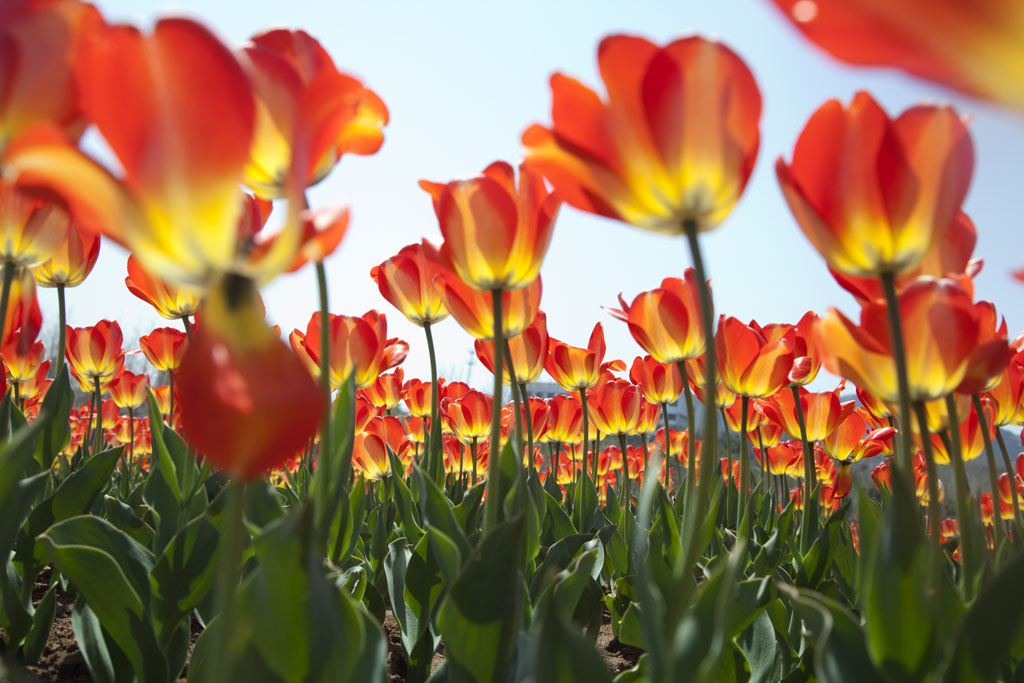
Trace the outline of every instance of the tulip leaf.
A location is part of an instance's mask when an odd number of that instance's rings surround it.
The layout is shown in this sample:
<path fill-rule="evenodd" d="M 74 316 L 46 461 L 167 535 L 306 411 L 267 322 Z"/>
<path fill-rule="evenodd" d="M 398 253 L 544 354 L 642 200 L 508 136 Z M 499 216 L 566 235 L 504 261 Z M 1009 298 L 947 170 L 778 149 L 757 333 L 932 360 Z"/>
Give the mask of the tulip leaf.
<path fill-rule="evenodd" d="M 35 663 L 41 655 L 45 647 L 56 613 L 56 590 L 58 585 L 55 581 L 48 589 L 36 607 L 33 616 L 32 625 L 23 645 L 24 660 L 29 663 Z"/>
<path fill-rule="evenodd" d="M 80 598 L 74 604 L 71 615 L 76 642 L 92 677 L 98 683 L 133 683 L 136 679 L 132 671 L 132 667 L 124 653 L 102 628 L 99 619 L 84 600 Z"/>
<path fill-rule="evenodd" d="M 472 554 L 441 607 L 438 617 L 438 624 L 445 642 L 449 679 L 454 683 L 465 681 L 500 681 L 509 669 L 520 625 L 524 588 L 520 567 L 525 519 L 521 516 L 495 526 Z"/>
<path fill-rule="evenodd" d="M 565 682 L 580 683 L 610 683 L 612 679 L 608 668 L 591 643 L 569 624 L 561 610 L 549 609 L 546 613 L 539 632 L 535 673 L 536 683 L 561 683 Z"/>
<path fill-rule="evenodd" d="M 153 559 L 149 551 L 101 518 L 85 515 L 71 518 L 53 525 L 39 537 L 39 542 L 59 571 L 71 581 L 90 606 L 103 628 L 123 651 L 141 681 L 163 681 L 167 679 L 168 669 L 166 659 L 158 644 L 149 615 L 150 587 L 148 575 L 153 565 Z"/>
<path fill-rule="evenodd" d="M 980 682 L 997 680 L 1003 667 L 1009 659 L 1012 644 L 1021 638 L 1024 623 L 1024 553 L 1018 552 L 982 592 L 968 611 L 961 624 L 955 641 L 955 648 L 952 661 L 945 675 L 947 681 Z"/>
<path fill-rule="evenodd" d="M 461 555 L 464 559 L 469 556 L 471 548 L 469 542 L 454 513 L 452 504 L 437 485 L 422 469 L 417 467 L 412 474 L 419 493 L 419 502 L 421 510 L 421 518 L 424 523 L 435 527 L 458 546 Z"/>
<path fill-rule="evenodd" d="M 43 470 L 48 470 L 56 457 L 67 445 L 71 436 L 70 417 L 74 397 L 71 392 L 67 365 L 58 373 L 44 396 L 36 422 L 43 421 L 41 436 L 36 443 L 35 456 Z"/>

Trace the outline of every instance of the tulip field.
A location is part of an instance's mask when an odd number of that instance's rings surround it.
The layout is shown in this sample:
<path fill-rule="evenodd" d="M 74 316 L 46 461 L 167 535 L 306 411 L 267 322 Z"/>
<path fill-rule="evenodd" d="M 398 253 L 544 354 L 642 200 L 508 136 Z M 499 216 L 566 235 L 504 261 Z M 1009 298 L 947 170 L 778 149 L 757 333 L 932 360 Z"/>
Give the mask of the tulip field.
<path fill-rule="evenodd" d="M 550 78 L 550 109 L 521 124 L 521 160 L 465 169 L 465 177 L 420 180 L 423 219 L 438 229 L 379 263 L 358 264 L 379 292 L 379 306 L 360 315 L 330 289 L 333 256 L 351 225 L 348 207 L 316 205 L 308 192 L 342 161 L 356 166 L 386 142 L 389 97 L 335 63 L 328 46 L 303 29 L 269 29 L 231 46 L 201 21 L 170 15 L 145 28 L 117 23 L 81 0 L 1 0 L 0 5 L 0 379 L 0 680 L 170 683 L 175 681 L 702 682 L 1024 682 L 1024 335 L 1015 336 L 993 303 L 975 296 L 979 229 L 963 209 L 976 162 L 969 117 L 952 106 L 926 103 L 890 112 L 869 92 L 820 103 L 784 149 L 762 149 L 762 106 L 777 96 L 757 81 L 738 46 L 694 34 L 661 43 L 617 32 L 595 44 L 600 84 L 557 72 Z M 803 37 L 847 64 L 891 66 L 1007 111 L 1024 128 L 1024 13 L 999 0 L 759 0 L 778 9 Z M 785 207 L 771 227 L 781 240 L 808 241 L 861 311 L 852 318 L 831 307 L 788 321 L 744 321 L 717 307 L 703 233 L 726 229 L 753 171 L 768 155 Z M 690 254 L 674 271 L 649 274 L 659 286 L 586 313 L 593 320 L 563 340 L 549 335 L 540 272 L 561 215 L 586 212 L 620 224 L 623 243 L 639 228 Z M 107 242 L 128 251 L 126 288 L 167 320 L 131 343 L 111 313 L 84 328 L 67 325 L 68 312 Z M 294 303 L 309 324 L 284 331 L 268 322 L 260 290 L 277 275 L 314 272 L 318 288 Z M 493 384 L 485 390 L 438 374 L 449 350 L 434 343 L 434 327 L 460 325 Z M 604 338 L 613 325 L 630 331 L 636 357 L 614 358 Z M 431 373 L 418 377 L 403 365 L 412 347 L 427 350 Z M 43 342 L 42 298 L 55 304 L 57 340 Z M 415 339 L 388 336 L 400 315 L 422 330 Z M 102 140 L 106 157 L 82 141 Z"/>

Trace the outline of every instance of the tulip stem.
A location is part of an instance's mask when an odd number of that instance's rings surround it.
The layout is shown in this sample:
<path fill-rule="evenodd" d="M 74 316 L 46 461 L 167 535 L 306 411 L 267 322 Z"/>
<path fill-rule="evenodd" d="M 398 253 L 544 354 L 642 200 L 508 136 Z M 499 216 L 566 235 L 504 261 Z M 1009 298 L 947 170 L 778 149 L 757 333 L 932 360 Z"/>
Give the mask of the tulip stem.
<path fill-rule="evenodd" d="M 508 367 L 508 374 L 510 378 L 510 389 L 513 399 L 513 407 L 515 411 L 515 425 L 516 429 L 513 441 L 517 455 L 517 458 L 521 460 L 523 455 L 522 433 L 523 435 L 522 412 L 520 394 L 516 389 L 514 384 L 515 372 L 508 340 L 504 341 L 504 353 Z M 520 462 L 519 470 L 523 469 Z"/>
<path fill-rule="evenodd" d="M 212 649 L 213 660 L 210 664 L 211 677 L 203 679 L 211 681 L 224 681 L 230 679 L 229 670 L 231 663 L 232 645 L 235 623 L 235 595 L 241 575 L 241 567 L 245 533 L 244 518 L 245 501 L 248 491 L 245 483 L 232 477 L 225 493 L 227 497 L 225 505 L 225 527 L 222 535 L 223 543 L 218 565 L 217 609 L 217 647 Z"/>
<path fill-rule="evenodd" d="M 671 462 L 672 456 L 672 447 L 670 433 L 670 427 L 668 411 L 668 402 L 662 403 L 662 415 L 664 423 L 664 445 L 665 461 L 666 465 Z M 692 468 L 687 475 L 688 481 L 694 474 Z M 647 473 L 647 464 L 645 461 L 645 477 Z M 684 497 L 684 504 L 687 502 Z"/>
<path fill-rule="evenodd" d="M 971 495 L 963 458 L 960 424 L 960 420 L 954 394 L 946 394 L 945 400 L 950 428 L 950 447 L 948 451 L 953 465 L 956 490 L 957 513 L 959 522 L 960 543 L 963 567 L 975 567 L 973 554 L 975 547 L 973 543 L 964 543 L 964 538 L 969 534 L 973 534 L 973 528 L 970 524 L 969 512 L 971 503 L 970 499 Z M 965 580 L 961 580 L 961 588 L 966 598 L 970 598 L 973 592 Z M 995 514 L 998 514 L 998 498 L 994 490 L 993 499 Z"/>
<path fill-rule="evenodd" d="M 684 360 L 677 363 L 683 386 L 684 399 L 687 413 L 686 418 L 688 434 L 686 453 L 687 473 L 684 497 L 684 504 L 691 500 L 692 493 L 695 488 L 695 480 L 697 475 L 696 456 L 696 436 L 695 431 L 692 427 L 693 418 L 695 414 L 692 394 L 686 372 Z M 666 413 L 666 441 L 668 438 L 668 422 Z M 672 463 L 671 458 L 667 462 Z"/>
<path fill-rule="evenodd" d="M 749 397 L 744 394 L 741 398 L 740 451 L 740 474 L 737 521 L 742 520 L 746 511 L 749 486 L 748 439 L 745 437 L 747 425 L 749 409 Z"/>
<path fill-rule="evenodd" d="M 187 315 L 181 317 L 186 334 L 189 341 L 193 340 L 193 333 L 192 326 Z"/>
<path fill-rule="evenodd" d="M 93 454 L 98 453 L 102 445 L 102 404 L 101 400 L 102 396 L 99 379 L 98 377 L 94 377 L 94 393 L 95 397 L 94 402 L 96 415 L 93 439 Z"/>
<path fill-rule="evenodd" d="M 583 423 L 583 435 L 582 466 L 586 471 L 588 449 L 590 448 L 589 435 L 589 412 L 585 388 L 579 388 L 582 407 Z M 591 479 L 596 489 L 597 484 L 598 468 L 595 448 L 595 451 L 592 459 L 591 474 Z"/>
<path fill-rule="evenodd" d="M 316 261 L 315 265 L 318 287 L 320 310 L 320 347 L 319 370 L 323 404 L 323 417 L 320 432 L 320 442 L 317 457 L 318 475 L 322 476 L 328 487 L 332 484 L 331 471 L 330 429 L 331 419 L 330 345 L 330 326 L 328 308 L 328 293 L 326 272 L 323 261 Z M 322 509 L 326 515 L 329 496 L 325 493 L 324 507 Z M 322 519 L 322 524 L 328 524 L 330 520 Z M 349 482 L 340 482 L 347 486 Z"/>
<path fill-rule="evenodd" d="M 168 386 L 169 402 L 167 418 L 167 425 L 174 431 L 174 422 L 173 418 L 174 412 L 174 404 L 175 400 L 174 393 L 174 375 L 173 371 L 168 371 Z"/>
<path fill-rule="evenodd" d="M 0 329 L 0 337 L 12 330 L 7 330 L 7 315 L 10 292 L 13 279 L 15 272 L 15 267 L 12 261 L 5 261 L 3 269 L 3 279 L 2 292 L 0 292 Z"/>
<path fill-rule="evenodd" d="M 817 484 L 813 448 L 807 438 L 806 423 L 798 386 L 792 384 L 791 389 L 793 395 L 795 408 L 800 431 L 803 453 L 804 475 L 804 501 L 802 515 L 801 538 L 801 548 L 804 553 L 808 551 L 813 540 L 811 536 L 811 521 L 812 505 L 816 506 L 818 500 L 813 495 Z"/>
<path fill-rule="evenodd" d="M 56 285 L 58 304 L 58 343 L 57 356 L 55 362 L 56 370 L 55 377 L 59 375 L 63 370 L 65 364 L 66 344 L 66 314 L 65 291 L 65 285 L 61 283 Z"/>
<path fill-rule="evenodd" d="M 128 480 L 125 487 L 125 498 L 127 499 L 128 495 L 130 492 L 130 480 L 133 474 L 134 464 L 134 422 L 133 407 L 128 407 L 129 419 L 129 447 L 128 472 Z"/>
<path fill-rule="evenodd" d="M 1021 538 L 1024 538 L 1024 522 L 1020 508 L 1015 475 L 1002 434 L 1001 429 L 997 427 L 995 431 L 997 440 L 1008 476 L 1010 480 L 1011 498 L 1014 511 L 1014 518 L 1016 529 L 1015 540 L 1018 544 Z M 993 510 L 995 510 L 995 501 L 993 504 Z"/>
<path fill-rule="evenodd" d="M 534 437 L 532 415 L 526 384 L 519 384 L 519 389 L 521 396 L 526 426 L 527 436 L 527 457 L 529 462 L 528 466 L 531 473 L 534 473 Z"/>
<path fill-rule="evenodd" d="M 423 328 L 426 336 L 431 375 L 431 392 L 430 423 L 427 453 L 428 463 L 438 450 L 433 442 L 434 428 L 439 416 L 439 392 L 436 356 L 432 333 L 431 321 L 424 321 Z M 432 477 L 436 472 L 429 472 Z M 440 468 L 443 472 L 443 461 Z"/>
<path fill-rule="evenodd" d="M 933 454 L 927 419 L 927 410 L 923 401 L 919 401 L 914 404 L 926 467 L 926 471 L 929 501 L 928 508 L 928 529 L 933 573 L 932 585 L 937 586 L 941 575 L 942 565 L 941 535 L 939 531 L 940 515 L 938 476 Z"/>
<path fill-rule="evenodd" d="M 911 401 L 900 308 L 896 287 L 894 272 L 883 272 L 880 276 L 881 283 L 886 301 L 891 339 L 891 349 L 893 354 L 897 377 L 899 396 L 900 424 L 910 425 Z M 912 477 L 912 461 L 910 443 L 910 429 L 900 430 L 898 456 L 895 460 L 905 476 Z"/>
<path fill-rule="evenodd" d="M 696 506 L 690 500 L 684 509 L 683 539 L 674 569 L 675 579 L 682 585 L 682 595 L 677 599 L 678 605 L 674 616 L 681 617 L 681 610 L 685 610 L 689 603 L 689 591 L 693 582 L 691 576 L 699 558 L 699 527 L 708 511 L 710 482 L 713 464 L 717 462 L 717 418 L 714 411 L 717 381 L 717 360 L 716 356 L 712 300 L 698 238 L 698 222 L 694 219 L 688 218 L 683 221 L 683 228 L 686 235 L 693 261 L 701 307 L 701 318 L 705 339 L 705 358 L 706 364 L 704 426 L 701 436 L 703 445 L 699 477 L 696 483 Z M 696 435 L 691 433 L 689 438 L 696 439 Z"/>
<path fill-rule="evenodd" d="M 472 469 L 471 476 L 471 485 L 475 486 L 477 482 L 477 468 L 478 446 L 478 442 L 477 437 L 473 436 L 472 440 L 470 448 L 471 448 Z"/>
<path fill-rule="evenodd" d="M 483 531 L 485 535 L 493 531 L 497 525 L 501 502 L 499 484 L 500 475 L 501 429 L 500 423 L 503 385 L 502 379 L 504 354 L 500 350 L 504 348 L 503 330 L 502 295 L 501 289 L 494 289 L 492 293 L 494 366 L 494 386 L 492 400 L 492 416 L 488 465 L 487 496 Z"/>
<path fill-rule="evenodd" d="M 623 521 L 625 520 L 625 516 L 628 512 L 631 493 L 631 486 L 627 453 L 627 447 L 625 434 L 619 433 L 618 438 L 620 447 L 622 462 L 622 466 L 625 478 L 625 494 L 623 497 Z"/>
<path fill-rule="evenodd" d="M 972 394 L 972 401 L 979 421 L 979 425 L 983 435 L 993 503 L 994 519 L 994 551 L 998 551 L 1004 539 L 1004 530 L 1002 524 L 995 522 L 995 515 L 997 496 L 999 496 L 998 479 L 993 446 L 987 418 L 979 394 Z"/>

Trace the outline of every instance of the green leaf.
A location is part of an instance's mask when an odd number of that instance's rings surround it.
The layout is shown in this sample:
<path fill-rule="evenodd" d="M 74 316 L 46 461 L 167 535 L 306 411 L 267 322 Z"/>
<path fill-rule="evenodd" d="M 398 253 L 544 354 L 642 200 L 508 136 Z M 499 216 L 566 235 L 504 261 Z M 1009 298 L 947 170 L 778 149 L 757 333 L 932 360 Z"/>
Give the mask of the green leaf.
<path fill-rule="evenodd" d="M 945 676 L 946 681 L 981 682 L 997 680 L 1003 670 L 1010 662 L 1011 645 L 1021 637 L 1024 616 L 1024 553 L 1018 552 L 979 596 L 970 608 L 962 622 L 955 643 L 953 658 Z"/>
<path fill-rule="evenodd" d="M 73 582 L 99 620 L 103 628 L 124 652 L 141 681 L 164 681 L 168 678 L 167 663 L 157 641 L 148 612 L 150 593 L 148 574 L 154 562 L 148 551 L 125 534 L 100 518 L 84 515 L 57 523 L 39 537 L 39 542 L 60 572 Z"/>
<path fill-rule="evenodd" d="M 822 683 L 858 683 L 883 680 L 879 672 L 874 668 L 865 643 L 864 635 L 857 621 L 849 611 L 834 601 L 810 590 L 780 585 L 779 590 L 800 616 L 815 646 L 814 661 L 815 674 Z"/>
<path fill-rule="evenodd" d="M 67 366 L 65 364 L 63 371 L 59 371 L 46 393 L 40 408 L 40 415 L 35 422 L 43 420 L 42 433 L 36 444 L 35 456 L 43 470 L 49 470 L 56 456 L 68 443 L 71 432 L 69 420 L 73 402 Z"/>
<path fill-rule="evenodd" d="M 23 649 L 25 661 L 29 663 L 35 663 L 42 654 L 54 620 L 56 611 L 56 591 L 58 584 L 54 581 L 36 607 L 31 628 L 24 642 Z"/>
<path fill-rule="evenodd" d="M 769 616 L 765 611 L 761 611 L 750 625 L 736 641 L 750 667 L 750 676 L 749 683 L 767 683 L 781 678 L 781 659 L 779 647 L 777 642 L 775 629 Z"/>
<path fill-rule="evenodd" d="M 421 468 L 415 467 L 413 473 L 413 479 L 419 493 L 419 500 L 421 515 L 424 525 L 429 525 L 438 529 L 449 539 L 456 544 L 462 557 L 468 557 L 471 550 L 469 542 L 454 513 L 452 504 L 433 480 L 421 469 Z"/>
<path fill-rule="evenodd" d="M 608 668 L 593 646 L 575 629 L 570 627 L 559 610 L 547 610 L 540 630 L 535 673 L 537 683 L 610 683 L 612 679 Z"/>
<path fill-rule="evenodd" d="M 135 679 L 131 666 L 123 652 L 102 628 L 98 618 L 83 599 L 79 598 L 72 609 L 72 624 L 76 640 L 90 673 L 97 683 L 134 683 Z"/>
<path fill-rule="evenodd" d="M 449 677 L 453 683 L 464 681 L 500 681 L 509 668 L 520 624 L 524 594 L 520 556 L 525 523 L 521 515 L 494 528 L 472 555 L 441 607 L 437 621 L 445 642 Z"/>

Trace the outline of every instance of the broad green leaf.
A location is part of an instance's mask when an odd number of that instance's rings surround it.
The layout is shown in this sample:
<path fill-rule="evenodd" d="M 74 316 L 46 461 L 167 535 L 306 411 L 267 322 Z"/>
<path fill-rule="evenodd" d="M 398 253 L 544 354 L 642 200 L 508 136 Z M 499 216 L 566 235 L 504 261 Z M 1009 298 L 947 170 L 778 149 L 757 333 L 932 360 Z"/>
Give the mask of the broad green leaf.
<path fill-rule="evenodd" d="M 58 584 L 54 581 L 36 607 L 31 628 L 24 642 L 23 649 L 25 661 L 29 663 L 35 663 L 42 654 L 55 617 L 56 607 L 56 591 Z"/>
<path fill-rule="evenodd" d="M 539 635 L 535 674 L 537 683 L 610 683 L 612 679 L 609 670 L 592 644 L 585 639 L 577 630 L 568 625 L 559 610 L 547 610 Z"/>

